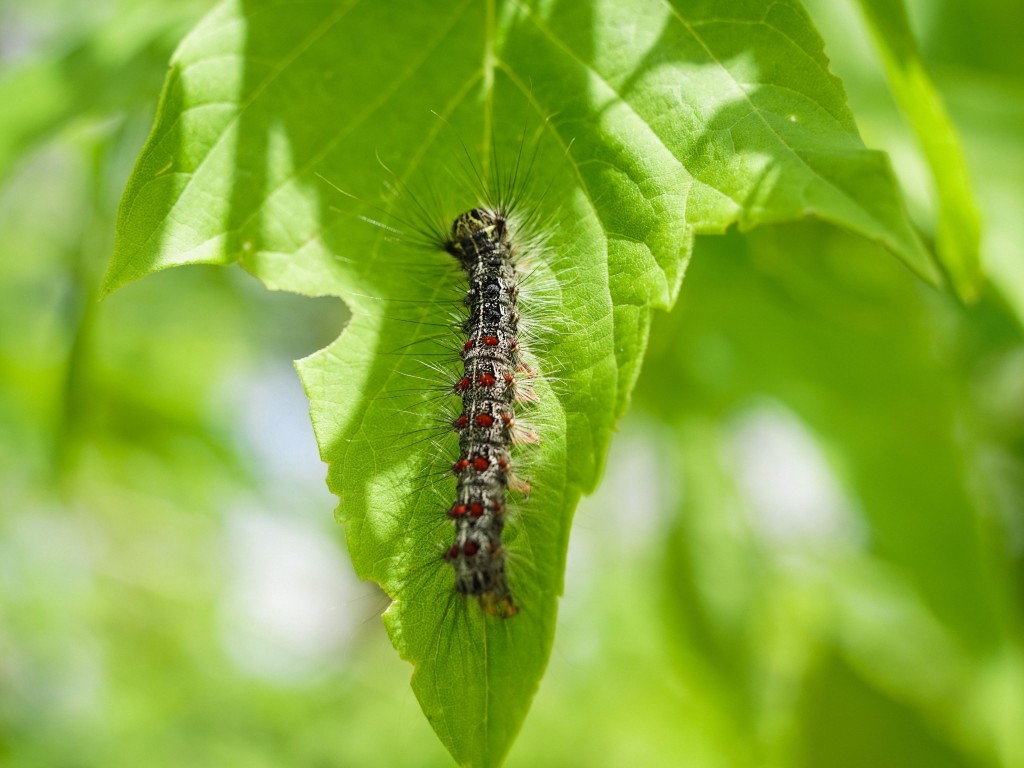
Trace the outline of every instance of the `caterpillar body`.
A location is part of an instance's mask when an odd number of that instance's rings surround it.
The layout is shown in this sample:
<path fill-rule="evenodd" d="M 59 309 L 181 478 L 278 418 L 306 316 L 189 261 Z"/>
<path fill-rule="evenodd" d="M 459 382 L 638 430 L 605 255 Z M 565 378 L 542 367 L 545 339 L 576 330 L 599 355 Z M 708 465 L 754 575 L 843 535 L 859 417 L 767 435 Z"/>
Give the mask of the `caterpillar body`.
<path fill-rule="evenodd" d="M 455 523 L 455 541 L 444 556 L 455 570 L 457 592 L 477 597 L 483 609 L 489 614 L 508 618 L 518 612 L 505 575 L 505 555 L 501 536 L 507 512 L 506 501 L 511 463 L 510 448 L 513 441 L 515 376 L 520 367 L 517 298 L 518 290 L 507 220 L 502 212 L 488 208 L 475 208 L 456 217 L 444 249 L 457 259 L 467 276 L 469 285 L 464 301 L 469 314 L 462 327 L 467 338 L 462 350 L 463 374 L 453 387 L 462 400 L 462 411 L 452 424 L 459 434 L 459 457 L 452 467 L 457 477 L 456 498 L 448 513 Z"/>
<path fill-rule="evenodd" d="M 376 210 L 395 225 L 359 215 L 400 246 L 434 254 L 444 262 L 418 255 L 409 260 L 391 262 L 408 280 L 408 293 L 391 298 L 400 313 L 386 317 L 395 324 L 395 339 L 412 327 L 408 342 L 386 354 L 410 355 L 417 367 L 402 365 L 401 373 L 413 386 L 381 389 L 381 399 L 396 401 L 393 433 L 404 454 L 417 456 L 415 473 L 398 481 L 415 513 L 406 520 L 408 548 L 399 556 L 403 575 L 389 597 L 432 590 L 439 565 L 450 574 L 451 596 L 472 598 L 488 616 L 506 619 L 536 606 L 539 596 L 532 592 L 533 554 L 524 545 L 520 503 L 531 497 L 531 471 L 540 469 L 538 452 L 523 450 L 524 444 L 540 444 L 536 430 L 559 429 L 558 422 L 549 423 L 542 402 L 556 380 L 537 355 L 566 334 L 561 308 L 561 282 L 572 270 L 547 245 L 554 228 L 539 212 L 547 193 L 525 195 L 540 141 L 524 156 L 525 132 L 512 162 L 502 165 L 496 152 L 486 173 L 466 154 L 463 177 L 438 192 L 431 177 L 417 190 L 395 175 L 388 206 Z M 451 218 L 451 201 L 440 198 L 453 190 L 462 198 L 459 215 Z M 421 454 L 422 445 L 434 448 Z"/>

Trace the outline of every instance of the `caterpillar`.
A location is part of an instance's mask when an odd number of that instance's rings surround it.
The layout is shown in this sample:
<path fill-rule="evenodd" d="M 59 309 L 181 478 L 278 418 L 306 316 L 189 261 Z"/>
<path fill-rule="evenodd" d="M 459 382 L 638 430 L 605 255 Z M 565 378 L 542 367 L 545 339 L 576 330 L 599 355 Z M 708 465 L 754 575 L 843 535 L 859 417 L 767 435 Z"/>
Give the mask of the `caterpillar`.
<path fill-rule="evenodd" d="M 517 284 L 507 221 L 503 212 L 487 208 L 475 208 L 456 217 L 445 250 L 457 259 L 467 276 L 469 287 L 464 300 L 469 314 L 463 326 L 467 339 L 461 352 L 464 368 L 463 375 L 453 386 L 462 401 L 462 413 L 452 422 L 459 435 L 460 456 L 452 467 L 458 478 L 456 499 L 448 513 L 455 522 L 455 540 L 444 557 L 455 568 L 457 592 L 477 597 L 486 613 L 508 618 L 517 612 L 505 574 L 505 556 L 501 536 L 507 511 L 506 498 L 514 418 L 515 374 L 520 364 L 518 333 Z"/>
<path fill-rule="evenodd" d="M 533 451 L 520 449 L 521 444 L 541 442 L 533 427 L 553 428 L 539 424 L 541 398 L 553 381 L 550 370 L 541 378 L 536 354 L 563 336 L 559 282 L 547 243 L 554 229 L 537 219 L 550 185 L 537 194 L 525 195 L 540 141 L 528 142 L 525 131 L 511 163 L 501 163 L 493 146 L 489 173 L 481 170 L 464 146 L 463 177 L 437 187 L 444 174 L 432 169 L 418 189 L 385 167 L 391 177 L 387 207 L 369 205 L 393 225 L 361 213 L 356 216 L 384 234 L 376 247 L 390 266 L 385 275 L 400 277 L 405 293 L 365 295 L 361 298 L 390 302 L 396 313 L 383 316 L 392 327 L 385 337 L 403 342 L 381 351 L 380 369 L 397 371 L 411 387 L 384 386 L 375 398 L 391 412 L 388 431 L 416 474 L 405 475 L 385 492 L 406 498 L 405 547 L 396 554 L 399 577 L 387 591 L 393 600 L 405 592 L 412 601 L 440 585 L 443 571 L 451 574 L 451 597 L 469 597 L 490 617 L 509 618 L 537 604 L 525 581 L 535 565 L 526 539 L 518 542 L 520 503 L 530 497 Z M 439 191 L 461 197 L 458 208 L 440 199 Z M 391 355 L 408 359 L 393 367 L 386 362 Z M 558 274 L 563 277 L 573 269 L 559 263 Z"/>

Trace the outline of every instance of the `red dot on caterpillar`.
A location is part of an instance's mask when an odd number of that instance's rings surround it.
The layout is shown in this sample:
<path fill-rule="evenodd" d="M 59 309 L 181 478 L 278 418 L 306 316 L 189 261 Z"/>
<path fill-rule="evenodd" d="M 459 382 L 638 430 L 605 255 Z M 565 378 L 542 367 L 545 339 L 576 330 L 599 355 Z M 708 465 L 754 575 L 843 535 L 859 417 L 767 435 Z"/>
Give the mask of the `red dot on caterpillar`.
<path fill-rule="evenodd" d="M 504 372 L 503 375 L 504 380 L 509 384 L 513 384 L 515 380 L 512 374 L 508 372 Z"/>
<path fill-rule="evenodd" d="M 473 347 L 474 343 L 474 339 L 470 338 L 465 342 L 464 347 L 463 346 L 464 351 L 468 351 Z"/>
<path fill-rule="evenodd" d="M 493 347 L 499 345 L 499 340 L 497 336 L 490 335 L 484 336 L 481 340 L 484 345 Z"/>
<path fill-rule="evenodd" d="M 479 376 L 479 382 L 481 386 L 485 387 L 489 387 L 493 386 L 496 382 L 495 378 L 492 374 L 488 373 L 484 373 Z"/>
<path fill-rule="evenodd" d="M 448 550 L 445 555 L 445 558 L 451 561 L 457 558 L 459 553 L 458 544 L 453 544 Z"/>
<path fill-rule="evenodd" d="M 464 414 L 463 414 L 453 421 L 453 427 L 457 430 L 461 429 L 467 426 L 468 422 L 468 417 Z"/>
<path fill-rule="evenodd" d="M 468 377 L 464 377 L 455 383 L 454 388 L 455 392 L 464 392 L 469 389 L 470 384 L 470 380 Z"/>
<path fill-rule="evenodd" d="M 483 507 L 480 503 L 474 502 L 469 505 L 469 512 L 472 517 L 478 518 L 482 516 L 484 511 Z"/>
<path fill-rule="evenodd" d="M 491 426 L 494 422 L 493 417 L 485 413 L 481 413 L 476 416 L 475 422 L 477 426 L 485 428 Z"/>
<path fill-rule="evenodd" d="M 453 470 L 456 474 L 460 473 L 469 467 L 470 463 L 467 459 L 461 458 L 453 464 Z"/>
<path fill-rule="evenodd" d="M 476 542 L 470 540 L 466 541 L 462 548 L 463 554 L 467 557 L 472 557 L 477 554 L 479 548 Z"/>
<path fill-rule="evenodd" d="M 472 461 L 473 468 L 477 471 L 482 472 L 486 470 L 489 467 L 490 463 L 488 459 L 482 456 L 476 456 Z"/>
<path fill-rule="evenodd" d="M 461 504 L 457 504 L 452 507 L 449 512 L 449 516 L 453 518 L 457 518 L 461 517 L 466 514 L 467 510 L 466 505 Z"/>

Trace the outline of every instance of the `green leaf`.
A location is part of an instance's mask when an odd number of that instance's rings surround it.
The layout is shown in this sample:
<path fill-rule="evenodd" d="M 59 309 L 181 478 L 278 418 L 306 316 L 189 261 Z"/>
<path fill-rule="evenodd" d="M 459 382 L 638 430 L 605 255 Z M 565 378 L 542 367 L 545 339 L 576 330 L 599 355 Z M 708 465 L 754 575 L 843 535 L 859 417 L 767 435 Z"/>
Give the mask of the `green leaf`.
<path fill-rule="evenodd" d="M 875 252 L 837 231 L 811 226 L 764 227 L 748 238 L 725 237 L 709 245 L 693 269 L 691 288 L 703 289 L 656 323 L 648 365 L 661 375 L 644 377 L 636 393 L 639 407 L 655 413 L 674 391 L 687 392 L 686 402 L 671 415 L 683 419 L 695 412 L 724 421 L 738 409 L 767 396 L 784 402 L 819 435 L 842 449 L 844 479 L 857 500 L 875 552 L 903 570 L 931 614 L 956 631 L 958 646 L 981 654 L 989 652 L 1001 633 L 998 605 L 1013 602 L 985 563 L 1003 556 L 986 552 L 984 539 L 976 533 L 982 511 L 969 491 L 974 478 L 963 448 L 994 438 L 979 436 L 976 415 L 965 410 L 964 391 L 986 392 L 985 400 L 996 402 L 995 390 L 969 377 L 982 370 L 981 360 L 997 360 L 1019 344 L 1013 321 L 997 312 L 998 301 L 986 297 L 968 311 L 951 297 L 925 292 Z M 703 471 L 704 486 L 714 480 L 711 470 Z"/>
<path fill-rule="evenodd" d="M 982 274 L 979 256 L 981 229 L 979 212 L 973 194 L 965 156 L 957 131 L 927 73 L 910 26 L 903 0 L 858 0 L 882 56 L 893 95 L 910 124 L 931 170 L 938 199 L 938 222 L 936 244 L 939 257 L 959 295 L 966 301 L 976 301 L 981 288 Z"/>
<path fill-rule="evenodd" d="M 907 219 L 884 155 L 865 150 L 811 24 L 796 2 L 696 3 L 624 2 L 409 2 L 400 11 L 368 2 L 286 3 L 255 0 L 222 4 L 188 36 L 174 58 L 154 128 L 125 193 L 106 291 L 161 268 L 188 263 L 239 263 L 273 289 L 342 297 L 353 319 L 337 342 L 297 364 L 310 398 L 313 423 L 357 572 L 381 584 L 393 600 L 384 617 L 396 649 L 414 665 L 413 688 L 434 729 L 459 764 L 498 765 L 511 745 L 550 655 L 571 517 L 580 496 L 596 487 L 614 423 L 625 408 L 645 349 L 652 308 L 669 308 L 678 292 L 694 233 L 815 217 L 880 242 L 919 274 L 934 281 L 937 273 Z M 524 409 L 543 441 L 518 451 L 534 491 L 508 528 L 509 576 L 522 611 L 515 618 L 495 620 L 453 594 L 451 570 L 438 557 L 452 537 L 444 512 L 455 481 L 427 481 L 456 455 L 413 432 L 440 414 L 414 391 L 429 372 L 429 341 L 447 314 L 441 299 L 459 299 L 459 279 L 448 257 L 398 244 L 364 220 L 416 217 L 410 189 L 433 213 L 433 191 L 452 202 L 442 210 L 447 219 L 480 202 L 478 191 L 452 170 L 462 164 L 461 140 L 486 179 L 512 167 L 525 135 L 525 158 L 538 154 L 522 194 L 547 231 L 547 248 L 535 264 L 540 306 L 553 309 L 535 346 L 537 404 Z"/>
<path fill-rule="evenodd" d="M 806 724 L 802 738 L 803 765 L 828 765 L 837 768 L 856 768 L 870 764 L 926 765 L 936 768 L 966 768 L 980 763 L 956 751 L 946 734 L 935 727 L 923 714 L 879 687 L 834 651 L 824 655 L 818 669 L 808 676 L 800 704 Z"/>

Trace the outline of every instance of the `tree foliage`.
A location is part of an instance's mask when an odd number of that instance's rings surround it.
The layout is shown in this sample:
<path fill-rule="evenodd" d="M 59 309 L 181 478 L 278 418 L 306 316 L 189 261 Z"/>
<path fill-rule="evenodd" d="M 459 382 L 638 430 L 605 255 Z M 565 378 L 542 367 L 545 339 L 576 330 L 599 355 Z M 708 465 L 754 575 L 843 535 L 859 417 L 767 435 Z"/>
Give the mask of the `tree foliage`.
<path fill-rule="evenodd" d="M 705 694 L 723 711 L 722 734 L 750 717 L 766 719 L 754 680 L 771 655 L 749 639 L 771 636 L 770 623 L 796 618 L 803 627 L 779 643 L 809 659 L 828 622 L 776 604 L 801 594 L 786 557 L 837 558 L 820 584 L 837 616 L 862 629 L 853 604 L 865 595 L 893 608 L 907 637 L 942 639 L 947 670 L 996 658 L 1020 661 L 1012 630 L 1020 606 L 1006 575 L 1015 565 L 993 510 L 1013 507 L 1020 485 L 977 457 L 988 447 L 1017 468 L 1012 417 L 1000 433 L 990 412 L 1013 413 L 1012 396 L 991 407 L 970 398 L 971 387 L 1012 388 L 1013 350 L 1019 350 L 1019 272 L 1001 268 L 997 285 L 986 285 L 978 253 L 980 225 L 961 146 L 900 4 L 860 3 L 898 108 L 919 144 L 937 201 L 932 219 L 911 195 L 912 221 L 887 155 L 865 145 L 816 27 L 800 3 L 652 1 L 406 3 L 400 11 L 380 3 L 235 0 L 217 5 L 187 33 L 174 54 L 152 129 L 125 187 L 103 293 L 173 265 L 237 263 L 273 291 L 342 299 L 352 316 L 338 338 L 297 363 L 355 571 L 391 597 L 384 619 L 393 645 L 414 667 L 412 686 L 428 722 L 460 765 L 500 765 L 520 730 L 551 655 L 572 519 L 580 498 L 598 487 L 618 423 L 631 400 L 667 439 L 653 461 L 683 482 L 683 499 L 670 504 L 644 558 L 661 566 L 603 581 L 609 612 L 632 603 L 615 590 L 636 591 L 677 649 L 661 661 L 693 680 L 707 674 Z M 480 202 L 480 187 L 505 181 L 519 162 L 522 205 L 534 214 L 546 242 L 535 272 L 545 313 L 535 342 L 540 446 L 527 449 L 532 492 L 509 530 L 510 571 L 525 610 L 508 621 L 490 619 L 452 594 L 450 570 L 437 557 L 451 530 L 443 514 L 450 487 L 425 480 L 447 461 L 434 443 L 411 437 L 423 422 L 424 355 L 459 288 L 447 256 L 415 248 L 407 230 L 424 207 L 443 221 Z M 834 468 L 855 502 L 832 538 L 781 545 L 769 533 L 720 528 L 745 491 L 724 455 L 762 417 L 784 432 L 792 418 L 838 452 Z M 136 86 L 127 76 L 174 38 L 180 17 L 138 14 L 118 23 L 134 43 L 102 58 L 107 31 L 79 45 L 67 59 L 36 63 L 0 82 L 0 92 L 37 93 L 0 137 L 0 162 L 8 162 L 50 129 Z M 951 706 L 936 715 L 928 677 L 888 645 L 880 666 L 907 669 L 906 679 L 861 671 L 877 638 L 860 629 L 848 636 L 852 658 L 825 655 L 810 673 L 804 717 L 888 696 L 945 724 L 964 712 Z M 110 86 L 93 104 L 70 84 L 46 89 L 83 63 Z M 952 744 L 915 730 L 922 753 L 980 753 L 966 729 Z M 742 764 L 761 763 L 768 747 L 754 737 L 721 740 Z M 1020 747 L 994 725 L 1001 760 Z M 803 745 L 819 757 L 842 740 L 837 736 Z M 697 235 L 701 237 L 683 301 L 676 305 Z M 891 589 L 891 565 L 920 604 Z M 626 612 L 608 625 L 640 621 Z M 725 596 L 703 593 L 722 582 Z"/>

